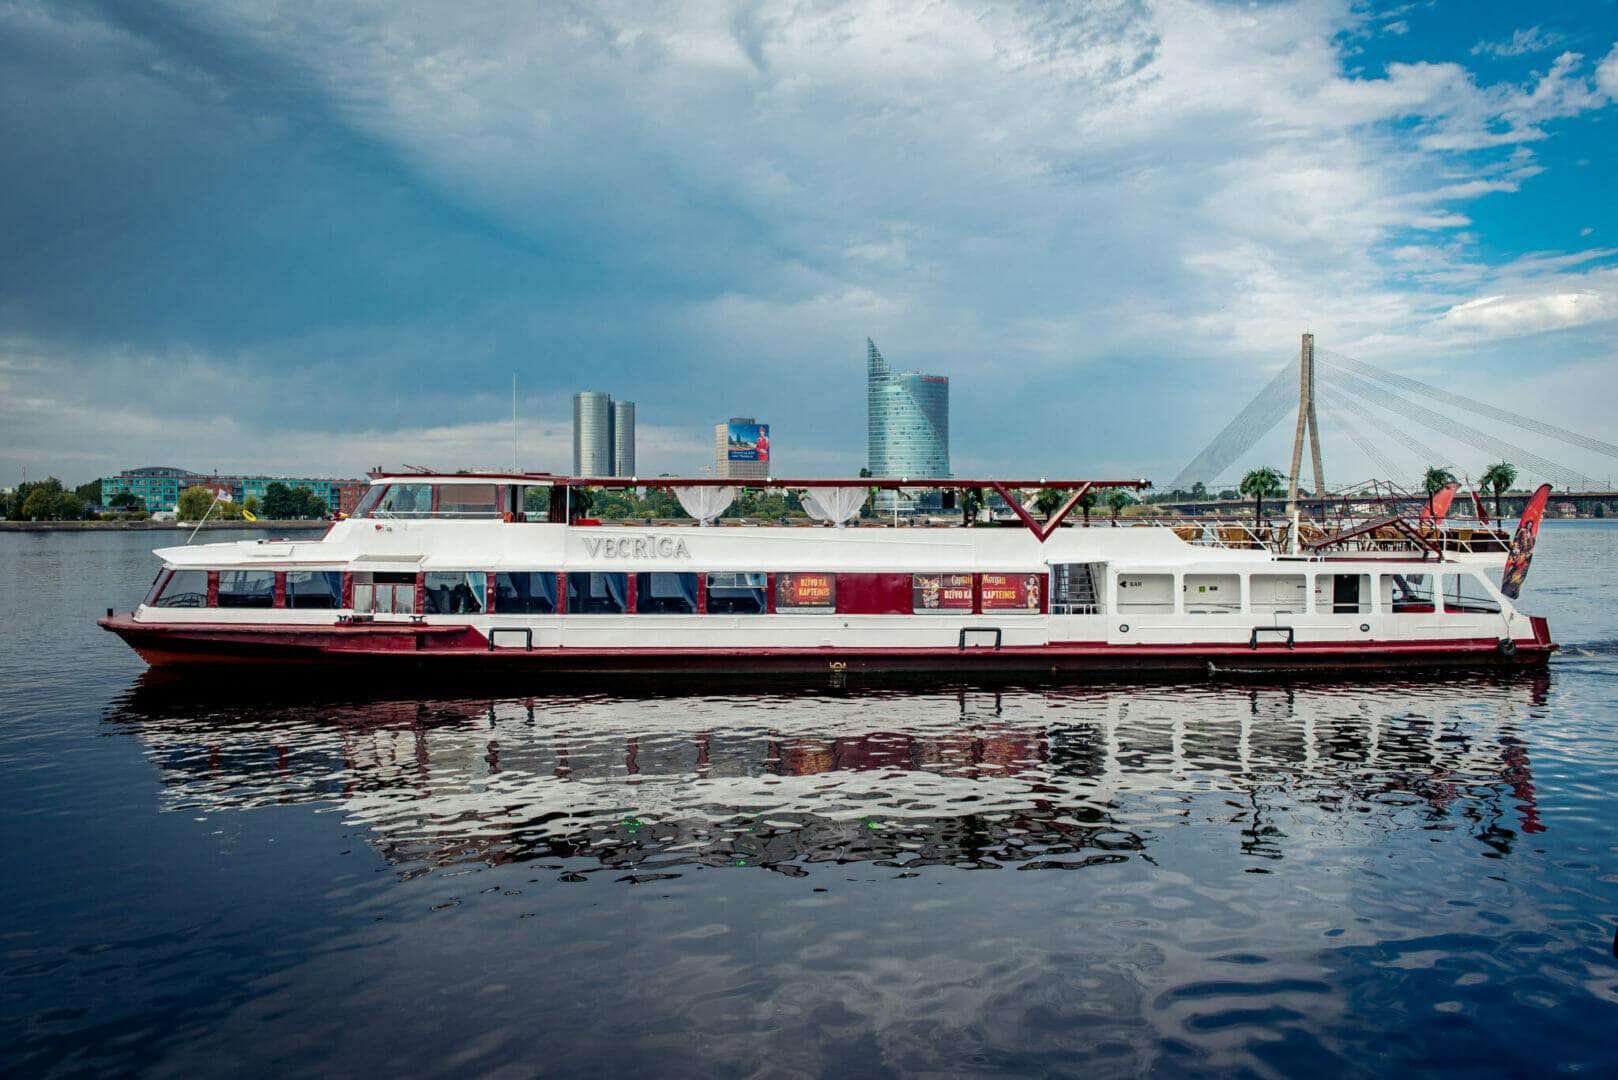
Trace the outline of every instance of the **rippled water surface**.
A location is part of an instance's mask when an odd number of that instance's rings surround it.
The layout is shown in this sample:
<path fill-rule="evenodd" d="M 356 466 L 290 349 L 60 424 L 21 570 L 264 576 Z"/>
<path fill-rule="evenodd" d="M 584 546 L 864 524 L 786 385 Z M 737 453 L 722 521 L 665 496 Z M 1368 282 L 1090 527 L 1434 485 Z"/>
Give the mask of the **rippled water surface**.
<path fill-rule="evenodd" d="M 0 851 L 0 1067 L 12 1072 L 136 1071 L 158 1075 L 483 1072 L 639 1075 L 978 1073 L 1357 1075 L 1417 1068 L 1480 1075 L 1618 1071 L 1618 529 L 1601 522 L 1547 525 L 1525 601 L 1569 647 L 1539 676 L 1440 675 L 1389 682 L 901 689 L 826 685 L 766 689 L 403 683 L 330 689 L 243 668 L 226 683 L 156 678 L 91 619 L 106 606 L 128 607 L 152 576 L 149 536 L 0 534 Z"/>

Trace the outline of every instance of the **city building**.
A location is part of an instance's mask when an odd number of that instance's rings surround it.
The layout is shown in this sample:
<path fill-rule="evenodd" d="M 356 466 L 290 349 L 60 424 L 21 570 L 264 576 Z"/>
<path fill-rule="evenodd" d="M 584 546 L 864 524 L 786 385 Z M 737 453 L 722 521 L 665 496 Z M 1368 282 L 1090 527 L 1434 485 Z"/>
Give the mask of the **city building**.
<path fill-rule="evenodd" d="M 768 424 L 761 424 L 751 417 L 731 417 L 729 421 L 715 425 L 715 475 L 720 478 L 747 479 L 765 479 L 772 475 L 772 466 Z"/>
<path fill-rule="evenodd" d="M 636 476 L 636 407 L 634 402 L 614 400 L 612 404 L 612 445 L 613 449 L 612 476 Z"/>
<path fill-rule="evenodd" d="M 363 487 L 364 481 L 350 479 L 202 474 L 191 470 L 167 466 L 130 469 L 102 479 L 102 502 L 109 505 L 115 495 L 126 493 L 140 497 L 148 511 L 155 513 L 175 511 L 181 493 L 189 487 L 200 486 L 241 504 L 251 497 L 262 502 L 269 484 L 280 483 L 290 488 L 306 488 L 324 501 L 332 514 L 342 510 L 342 489 Z"/>
<path fill-rule="evenodd" d="M 585 391 L 573 396 L 573 474 L 577 476 L 633 476 L 636 468 L 635 402 L 615 401 L 607 392 Z"/>
<path fill-rule="evenodd" d="M 868 338 L 868 466 L 873 477 L 950 478 L 949 456 L 949 379 L 945 376 L 915 372 L 893 373 L 874 343 Z M 893 509 L 899 493 L 884 491 L 878 494 L 877 505 L 879 509 Z M 936 491 L 925 497 L 936 502 Z"/>

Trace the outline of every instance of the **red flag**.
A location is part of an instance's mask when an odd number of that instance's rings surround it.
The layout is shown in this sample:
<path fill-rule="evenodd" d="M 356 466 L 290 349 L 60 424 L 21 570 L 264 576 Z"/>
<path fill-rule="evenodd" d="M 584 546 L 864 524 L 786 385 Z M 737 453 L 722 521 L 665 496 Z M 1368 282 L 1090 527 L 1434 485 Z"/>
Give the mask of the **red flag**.
<path fill-rule="evenodd" d="M 1474 488 L 1470 493 L 1478 522 L 1482 525 L 1487 526 L 1490 524 L 1490 520 L 1479 492 Z"/>
<path fill-rule="evenodd" d="M 1542 484 L 1528 500 L 1511 545 L 1503 572 L 1501 593 L 1508 598 L 1515 600 L 1519 595 L 1531 562 L 1539 527 L 1551 489 L 1550 484 Z"/>
<path fill-rule="evenodd" d="M 1460 486 L 1458 482 L 1452 482 L 1432 496 L 1428 505 L 1423 511 L 1420 518 L 1420 524 L 1424 525 L 1431 524 L 1435 527 L 1441 525 Z"/>

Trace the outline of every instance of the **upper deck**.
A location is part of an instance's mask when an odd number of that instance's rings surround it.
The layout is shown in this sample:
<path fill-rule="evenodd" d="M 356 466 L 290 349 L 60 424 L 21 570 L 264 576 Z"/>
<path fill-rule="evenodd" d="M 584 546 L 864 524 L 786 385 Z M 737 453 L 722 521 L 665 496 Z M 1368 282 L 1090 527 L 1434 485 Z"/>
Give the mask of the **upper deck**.
<path fill-rule="evenodd" d="M 372 569 L 481 566 L 492 568 L 570 567 L 676 569 L 698 563 L 712 570 L 792 569 L 902 571 L 1032 570 L 1059 563 L 1104 562 L 1130 567 L 1263 565 L 1278 561 L 1346 560 L 1498 562 L 1505 555 L 1503 536 L 1491 530 L 1446 530 L 1395 520 L 1372 523 L 1322 546 L 1327 528 L 1305 521 L 1274 526 L 1262 522 L 1109 517 L 1092 521 L 1075 513 L 1087 495 L 1110 489 L 1138 490 L 1150 486 L 1145 480 L 795 479 L 737 480 L 560 476 L 540 473 L 411 474 L 378 474 L 351 517 L 337 522 L 320 541 L 244 542 L 168 548 L 157 552 L 170 566 L 275 565 Z M 591 489 L 664 488 L 676 498 L 688 517 L 601 521 L 588 516 Z M 743 488 L 796 492 L 809 516 L 766 520 L 720 519 Z M 936 491 L 960 508 L 903 518 L 859 516 L 873 490 Z M 1055 509 L 1043 514 L 1034 504 L 1042 492 L 1054 492 Z M 998 517 L 983 508 L 990 491 L 1002 500 Z"/>

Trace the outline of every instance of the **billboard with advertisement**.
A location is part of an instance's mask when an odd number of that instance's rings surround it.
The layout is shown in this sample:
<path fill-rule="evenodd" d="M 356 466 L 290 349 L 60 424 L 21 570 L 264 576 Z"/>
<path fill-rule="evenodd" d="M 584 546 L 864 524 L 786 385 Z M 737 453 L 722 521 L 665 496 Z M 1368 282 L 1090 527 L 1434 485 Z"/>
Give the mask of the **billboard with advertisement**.
<path fill-rule="evenodd" d="M 769 424 L 731 422 L 727 428 L 727 455 L 729 461 L 769 462 Z"/>
<path fill-rule="evenodd" d="M 956 613 L 965 612 L 970 613 L 973 608 L 973 580 L 971 574 L 914 574 L 912 578 L 912 599 L 913 611 L 917 613 L 944 612 Z"/>
<path fill-rule="evenodd" d="M 1037 573 L 1020 574 L 983 574 L 982 579 L 982 604 L 984 612 L 994 611 L 1038 613 L 1041 605 L 1041 575 Z"/>
<path fill-rule="evenodd" d="M 775 610 L 780 613 L 805 612 L 833 612 L 836 608 L 836 574 L 820 572 L 777 573 L 775 587 Z"/>

